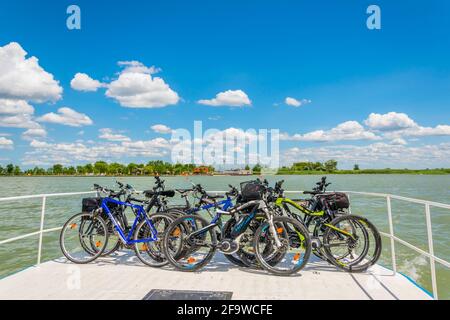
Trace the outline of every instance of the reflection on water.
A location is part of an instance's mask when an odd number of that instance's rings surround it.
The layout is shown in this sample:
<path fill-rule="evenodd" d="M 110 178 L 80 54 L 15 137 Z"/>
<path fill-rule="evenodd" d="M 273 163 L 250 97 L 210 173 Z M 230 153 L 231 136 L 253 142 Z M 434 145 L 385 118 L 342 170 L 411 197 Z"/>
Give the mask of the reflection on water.
<path fill-rule="evenodd" d="M 328 175 L 329 181 L 333 183 L 328 190 L 344 190 L 388 193 L 438 202 L 450 203 L 450 176 L 406 175 Z M 87 191 L 96 183 L 114 188 L 116 178 L 108 177 L 0 177 L 0 197 L 35 194 Z M 41 206 L 41 199 L 31 199 L 0 204 L 0 240 L 39 230 Z M 395 235 L 427 251 L 428 246 L 423 205 L 414 204 L 402 201 L 392 200 L 392 205 Z M 37 244 L 37 236 L 0 246 L 0 277 L 11 273 L 36 262 Z M 417 281 L 431 292 L 431 275 L 428 259 L 401 245 L 396 243 L 398 269 Z M 367 216 L 381 231 L 388 232 L 386 205 L 386 199 L 351 194 L 352 213 Z M 45 228 L 60 227 L 70 216 L 80 211 L 81 195 L 57 198 L 47 198 Z M 200 183 L 208 190 L 226 190 L 229 183 L 236 186 L 241 182 L 251 179 L 250 177 L 224 176 L 213 177 L 209 176 L 197 176 L 193 177 L 164 177 L 166 188 L 188 188 L 192 183 Z M 450 211 L 445 209 L 431 208 L 432 216 L 434 249 L 436 255 L 446 260 L 450 260 L 450 248 L 448 241 L 450 234 Z M 284 190 L 310 190 L 321 176 L 266 176 L 271 183 L 285 179 Z M 58 243 L 59 231 L 43 235 L 43 261 L 57 257 L 61 255 Z M 450 270 L 437 264 L 439 297 L 450 299 Z M 151 188 L 154 180 L 152 177 L 128 177 L 116 179 L 129 183 L 139 190 Z M 391 267 L 390 242 L 383 238 L 383 251 L 381 264 Z M 297 198 L 303 195 L 288 194 L 288 196 Z"/>

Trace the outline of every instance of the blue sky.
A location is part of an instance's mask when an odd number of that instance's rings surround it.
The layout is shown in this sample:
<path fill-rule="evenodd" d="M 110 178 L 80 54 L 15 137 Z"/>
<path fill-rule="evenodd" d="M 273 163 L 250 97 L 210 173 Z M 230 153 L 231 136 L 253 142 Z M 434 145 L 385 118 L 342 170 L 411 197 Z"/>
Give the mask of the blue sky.
<path fill-rule="evenodd" d="M 28 167 L 55 163 L 78 164 L 99 159 L 122 162 L 170 159 L 170 134 L 155 131 L 151 126 L 162 125 L 172 129 L 181 128 L 192 129 L 194 120 L 202 120 L 204 128 L 230 129 L 277 128 L 284 135 L 279 147 L 283 164 L 304 160 L 324 161 L 335 157 L 344 169 L 358 163 L 363 167 L 450 167 L 450 3 L 446 1 L 246 1 L 127 1 L 125 5 L 112 1 L 17 1 L 0 3 L 0 48 L 12 55 L 0 54 L 0 68 L 8 68 L 9 76 L 0 76 L 0 165 L 12 162 Z M 131 71 L 149 79 L 161 78 L 166 87 L 155 96 L 133 97 L 134 83 L 126 87 L 126 103 L 120 76 Z M 42 71 L 53 76 L 54 83 L 37 83 L 16 74 L 29 57 L 36 57 Z M 368 30 L 366 9 L 371 3 L 381 7 L 381 30 Z M 66 9 L 72 3 L 81 8 L 81 30 L 68 30 Z M 30 125 L 11 123 L 11 117 L 23 118 L 25 106 L 20 100 L 35 110 L 27 115 Z M 77 73 L 82 73 L 102 84 L 83 81 L 78 86 L 70 84 Z M 230 105 L 228 90 L 235 95 L 238 90 L 245 95 L 240 106 Z M 16 54 L 20 57 L 20 48 L 28 53 L 15 68 L 10 60 Z M 286 104 L 288 97 L 300 102 L 300 107 Z M 220 92 L 226 94 L 217 102 L 210 102 Z M 91 91 L 80 90 L 81 84 L 88 85 Z M 198 100 L 210 100 L 205 106 Z M 153 66 L 161 71 L 149 71 Z"/>

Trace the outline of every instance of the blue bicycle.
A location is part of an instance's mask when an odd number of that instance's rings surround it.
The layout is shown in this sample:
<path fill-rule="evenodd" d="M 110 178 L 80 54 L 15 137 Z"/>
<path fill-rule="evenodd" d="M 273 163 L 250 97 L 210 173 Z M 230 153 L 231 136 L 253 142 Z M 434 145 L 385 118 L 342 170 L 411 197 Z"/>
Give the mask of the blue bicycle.
<path fill-rule="evenodd" d="M 185 210 L 186 214 L 176 219 L 165 231 L 163 248 L 165 256 L 174 267 L 183 271 L 195 271 L 206 265 L 212 258 L 216 250 L 222 252 L 227 259 L 238 266 L 244 267 L 248 265 L 242 260 L 243 254 L 247 252 L 253 230 L 259 226 L 259 202 L 252 201 L 240 204 L 240 195 L 237 189 L 230 185 L 231 190 L 225 194 L 226 199 L 219 201 L 223 196 L 209 194 L 199 185 L 195 185 L 193 189 L 200 195 L 198 205 Z M 202 217 L 201 211 L 208 211 L 211 220 Z M 225 223 L 221 222 L 224 215 L 231 216 Z M 209 213 L 209 209 L 214 209 L 214 214 Z M 232 202 L 236 200 L 237 206 Z"/>
<path fill-rule="evenodd" d="M 130 197 L 135 191 L 131 186 L 127 185 L 118 192 L 95 185 L 94 189 L 98 192 L 107 194 L 106 197 L 87 198 L 83 199 L 83 212 L 72 216 L 64 225 L 60 234 L 60 247 L 65 257 L 75 263 L 90 263 L 102 255 L 107 247 L 109 238 L 112 233 L 118 237 L 124 246 L 133 247 L 138 257 L 143 263 L 155 267 L 163 266 L 168 263 L 161 250 L 160 240 L 158 238 L 158 232 L 162 235 L 167 226 L 173 221 L 173 217 L 163 212 L 159 212 L 148 215 L 143 205 L 135 205 L 132 201 L 145 202 L 141 200 Z M 126 226 L 124 213 L 127 208 L 134 212 L 135 218 L 131 227 Z M 119 200 L 126 195 L 126 201 Z"/>

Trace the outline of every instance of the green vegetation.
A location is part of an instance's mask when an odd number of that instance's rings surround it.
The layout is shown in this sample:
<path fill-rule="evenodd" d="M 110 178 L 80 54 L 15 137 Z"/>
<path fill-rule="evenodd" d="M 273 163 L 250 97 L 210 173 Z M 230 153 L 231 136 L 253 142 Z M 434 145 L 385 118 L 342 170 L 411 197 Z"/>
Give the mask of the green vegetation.
<path fill-rule="evenodd" d="M 256 164 L 253 168 L 252 170 L 253 174 L 260 174 L 262 169 L 261 165 L 260 164 Z"/>
<path fill-rule="evenodd" d="M 19 176 L 23 175 L 30 176 L 40 176 L 45 175 L 58 176 L 62 175 L 66 176 L 105 175 L 132 175 L 136 176 L 161 174 L 159 175 L 175 175 L 190 174 L 194 173 L 195 169 L 200 167 L 193 164 L 170 164 L 170 163 L 158 160 L 159 161 L 151 161 L 146 164 L 129 163 L 127 166 L 119 163 L 108 163 L 104 161 L 98 161 L 92 164 L 73 166 L 66 167 L 60 164 L 56 164 L 46 169 L 38 167 L 32 169 L 22 170 L 18 165 L 8 164 L 5 168 L 0 165 L 0 175 L 7 176 Z M 201 168 L 207 168 L 207 172 L 214 172 L 214 168 L 210 166 Z"/>
<path fill-rule="evenodd" d="M 331 174 L 450 174 L 450 168 L 426 169 L 393 169 L 389 168 L 381 169 L 361 169 L 359 165 L 355 163 L 353 170 L 340 170 L 337 168 L 338 162 L 334 160 L 329 160 L 323 163 L 319 162 L 301 162 L 295 163 L 290 167 L 283 167 L 278 170 L 277 174 L 282 175 L 318 175 L 326 173 Z"/>
<path fill-rule="evenodd" d="M 0 176 L 84 176 L 103 175 L 114 176 L 129 175 L 133 176 L 170 175 L 203 174 L 216 172 L 213 166 L 199 166 L 192 164 L 173 164 L 159 160 L 157 161 L 150 161 L 146 164 L 129 163 L 128 165 L 121 164 L 116 162 L 110 163 L 103 161 L 98 161 L 92 164 L 73 166 L 64 166 L 61 164 L 56 164 L 51 167 L 47 168 L 36 167 L 32 169 L 23 170 L 17 165 L 9 164 L 4 167 L 0 165 Z M 323 163 L 319 162 L 299 162 L 295 163 L 290 167 L 281 167 L 276 174 L 281 175 L 310 175 L 333 174 L 450 174 L 450 168 L 424 169 L 415 170 L 413 169 L 361 169 L 359 165 L 355 164 L 352 170 L 341 170 L 337 168 L 338 164 L 337 160 L 329 160 Z M 252 168 L 253 174 L 257 175 L 261 174 L 262 166 L 258 164 Z M 251 170 L 248 165 L 244 169 Z"/>

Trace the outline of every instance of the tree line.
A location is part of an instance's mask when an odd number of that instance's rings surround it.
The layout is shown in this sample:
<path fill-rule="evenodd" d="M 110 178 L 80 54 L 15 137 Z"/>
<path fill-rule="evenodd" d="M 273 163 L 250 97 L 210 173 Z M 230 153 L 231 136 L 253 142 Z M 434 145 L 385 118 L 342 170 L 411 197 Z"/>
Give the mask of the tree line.
<path fill-rule="evenodd" d="M 164 174 L 173 175 L 192 174 L 197 172 L 199 168 L 203 169 L 199 173 L 210 173 L 214 172 L 214 167 L 210 166 L 199 166 L 192 164 L 173 164 L 159 160 L 151 161 L 145 164 L 141 163 L 130 163 L 126 165 L 117 162 L 109 163 L 102 161 L 75 166 L 65 166 L 61 164 L 56 164 L 48 168 L 43 168 L 37 166 L 31 169 L 22 170 L 18 165 L 9 164 L 4 167 L 0 166 L 0 175 L 16 176 L 25 175 L 112 175 L 145 175 Z"/>
<path fill-rule="evenodd" d="M 117 162 L 109 163 L 102 161 L 75 166 L 65 166 L 61 164 L 56 164 L 48 168 L 43 168 L 37 166 L 31 169 L 22 170 L 19 165 L 9 164 L 4 167 L 0 164 L 0 176 L 42 176 L 46 175 L 51 176 L 57 175 L 67 176 L 112 175 L 116 176 L 125 175 L 173 175 L 196 174 L 210 174 L 215 172 L 214 166 L 204 166 L 192 164 L 173 164 L 159 160 L 142 163 L 130 163 L 126 165 Z M 450 168 L 426 169 L 393 169 L 389 168 L 381 169 L 360 169 L 359 165 L 355 164 L 352 170 L 337 170 L 338 162 L 335 160 L 329 160 L 324 162 L 297 162 L 288 167 L 286 166 L 279 168 L 277 174 L 319 174 L 324 173 L 347 174 L 400 174 L 404 173 L 411 174 L 450 174 Z M 244 170 L 250 171 L 254 174 L 260 174 L 263 168 L 261 165 L 257 164 L 251 168 L 247 165 Z"/>
<path fill-rule="evenodd" d="M 300 162 L 292 163 L 294 164 L 290 167 L 286 167 L 286 166 L 281 167 L 279 171 L 282 172 L 300 172 L 311 171 L 328 172 L 332 172 L 337 171 L 338 162 L 336 160 L 332 159 L 322 163 L 322 162 Z"/>

